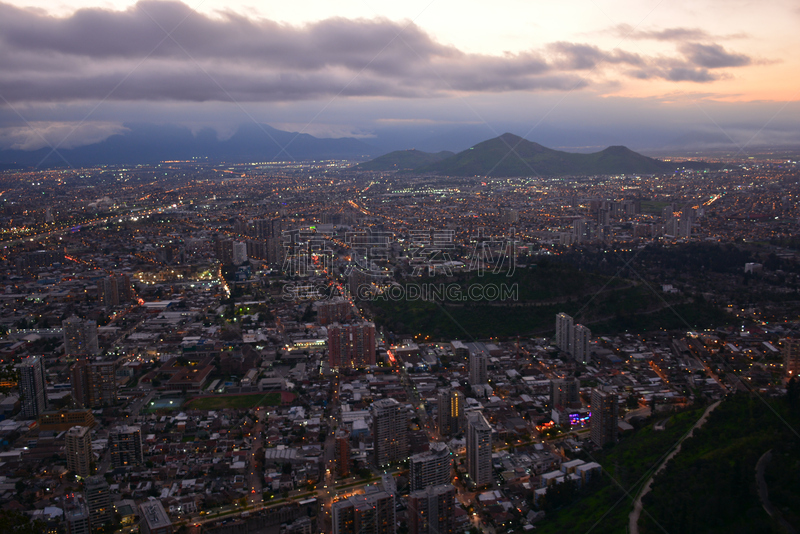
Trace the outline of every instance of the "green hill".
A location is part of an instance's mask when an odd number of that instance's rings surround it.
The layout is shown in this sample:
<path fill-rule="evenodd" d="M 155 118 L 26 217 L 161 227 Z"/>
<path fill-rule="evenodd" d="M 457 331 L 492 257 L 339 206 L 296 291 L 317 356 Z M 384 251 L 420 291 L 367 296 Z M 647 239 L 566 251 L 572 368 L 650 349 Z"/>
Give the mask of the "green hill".
<path fill-rule="evenodd" d="M 590 154 L 573 154 L 584 157 L 583 165 L 586 170 L 590 170 L 597 174 L 615 174 L 620 173 L 653 174 L 672 170 L 673 166 L 668 163 L 639 154 L 623 146 L 611 146 L 599 152 Z"/>
<path fill-rule="evenodd" d="M 450 157 L 454 156 L 454 152 L 444 151 L 436 153 L 429 153 L 412 149 L 391 152 L 368 162 L 362 163 L 357 166 L 359 170 L 372 171 L 412 170 L 435 163 Z"/>
<path fill-rule="evenodd" d="M 672 164 L 644 156 L 621 146 L 613 146 L 596 153 L 586 154 L 565 152 L 551 149 L 512 134 L 507 133 L 498 137 L 478 144 L 449 158 L 415 169 L 421 173 L 431 173 L 454 176 L 537 176 L 613 174 L 652 174 L 671 171 L 674 167 Z"/>

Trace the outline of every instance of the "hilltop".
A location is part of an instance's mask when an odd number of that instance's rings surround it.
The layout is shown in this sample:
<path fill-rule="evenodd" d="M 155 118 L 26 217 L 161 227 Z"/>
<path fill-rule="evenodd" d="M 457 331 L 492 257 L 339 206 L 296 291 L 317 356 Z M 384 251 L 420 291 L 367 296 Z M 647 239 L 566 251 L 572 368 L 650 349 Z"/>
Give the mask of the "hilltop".
<path fill-rule="evenodd" d="M 395 152 L 359 166 L 363 170 L 380 170 L 407 169 L 422 174 L 426 173 L 451 176 L 546 176 L 569 175 L 633 174 L 653 174 L 670 172 L 680 167 L 689 168 L 716 168 L 718 165 L 701 162 L 691 162 L 673 163 L 651 158 L 635 152 L 623 146 L 611 146 L 599 152 L 587 154 L 566 152 L 552 149 L 509 133 L 505 133 L 499 137 L 481 142 L 466 150 L 448 157 L 441 157 L 445 153 L 431 154 L 415 151 L 403 151 Z M 438 161 L 422 163 L 426 158 L 440 157 Z"/>

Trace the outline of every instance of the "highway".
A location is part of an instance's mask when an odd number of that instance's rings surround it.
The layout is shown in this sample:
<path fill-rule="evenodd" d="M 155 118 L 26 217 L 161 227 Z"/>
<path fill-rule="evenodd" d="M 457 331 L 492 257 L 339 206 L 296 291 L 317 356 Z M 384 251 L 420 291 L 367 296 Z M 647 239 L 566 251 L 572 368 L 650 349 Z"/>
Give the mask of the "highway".
<path fill-rule="evenodd" d="M 251 451 L 249 460 L 250 466 L 250 471 L 248 477 L 248 486 L 251 490 L 248 494 L 247 505 L 250 507 L 260 506 L 263 502 L 262 464 L 260 456 L 264 453 L 263 434 L 264 426 L 262 421 L 266 416 L 266 412 L 263 407 L 258 407 L 255 412 L 256 421 L 251 432 Z"/>
<path fill-rule="evenodd" d="M 316 489 L 321 508 L 319 528 L 323 532 L 332 532 L 331 508 L 336 492 L 336 454 L 335 433 L 338 425 L 337 420 L 339 412 L 339 380 L 337 375 L 334 380 L 330 403 L 327 408 L 331 414 L 329 419 L 331 423 L 324 445 L 323 460 L 324 471 L 321 482 Z"/>
<path fill-rule="evenodd" d="M 172 204 L 156 207 L 146 210 L 130 211 L 124 214 L 117 214 L 106 216 L 100 218 L 78 223 L 79 222 L 72 223 L 53 229 L 42 228 L 38 230 L 39 233 L 25 235 L 7 240 L 0 240 L 3 245 L 8 246 L 23 242 L 28 242 L 59 235 L 70 232 L 75 228 L 91 227 L 103 224 L 107 224 L 111 221 L 131 217 L 142 218 L 180 205 L 182 204 Z"/>

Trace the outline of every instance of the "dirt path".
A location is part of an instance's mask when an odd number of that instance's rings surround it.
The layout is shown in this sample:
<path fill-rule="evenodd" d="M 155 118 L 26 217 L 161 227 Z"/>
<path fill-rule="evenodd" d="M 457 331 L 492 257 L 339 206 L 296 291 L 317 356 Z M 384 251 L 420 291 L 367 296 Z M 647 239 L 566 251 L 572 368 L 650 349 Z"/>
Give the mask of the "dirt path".
<path fill-rule="evenodd" d="M 647 481 L 642 488 L 634 503 L 634 509 L 629 516 L 629 528 L 628 530 L 630 534 L 639 534 L 638 526 L 638 522 L 643 509 L 642 498 L 650 491 L 654 476 L 664 469 L 667 463 L 676 455 L 680 452 L 683 441 L 692 436 L 695 430 L 703 425 L 712 411 L 722 402 L 717 400 L 705 410 L 703 414 L 693 426 L 688 433 L 683 436 L 678 442 L 675 448 L 662 462 Z"/>
<path fill-rule="evenodd" d="M 796 534 L 796 530 L 787 522 L 780 512 L 774 507 L 769 498 L 768 489 L 764 474 L 767 464 L 771 461 L 772 455 L 772 450 L 770 449 L 759 458 L 756 467 L 756 479 L 759 496 L 764 509 L 768 515 L 774 519 L 779 523 L 786 533 L 791 534 Z"/>

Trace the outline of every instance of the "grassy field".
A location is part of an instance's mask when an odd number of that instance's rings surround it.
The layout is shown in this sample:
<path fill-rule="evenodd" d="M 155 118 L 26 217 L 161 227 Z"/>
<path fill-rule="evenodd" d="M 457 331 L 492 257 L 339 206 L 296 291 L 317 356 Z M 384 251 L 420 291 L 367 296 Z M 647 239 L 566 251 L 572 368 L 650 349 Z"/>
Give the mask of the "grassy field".
<path fill-rule="evenodd" d="M 663 208 L 670 204 L 669 202 L 649 201 L 641 201 L 641 209 L 642 213 L 647 214 L 661 215 Z"/>
<path fill-rule="evenodd" d="M 180 397 L 165 397 L 153 400 L 141 410 L 144 413 L 154 413 L 167 412 L 181 409 L 184 403 L 184 398 Z"/>
<path fill-rule="evenodd" d="M 238 409 L 243 409 L 252 408 L 258 406 L 276 406 L 281 404 L 281 392 L 270 392 L 268 393 L 262 393 L 224 396 L 220 395 L 204 397 L 199 397 L 189 400 L 184 406 L 185 408 L 205 410 L 212 410 L 229 408 Z"/>

